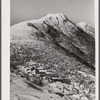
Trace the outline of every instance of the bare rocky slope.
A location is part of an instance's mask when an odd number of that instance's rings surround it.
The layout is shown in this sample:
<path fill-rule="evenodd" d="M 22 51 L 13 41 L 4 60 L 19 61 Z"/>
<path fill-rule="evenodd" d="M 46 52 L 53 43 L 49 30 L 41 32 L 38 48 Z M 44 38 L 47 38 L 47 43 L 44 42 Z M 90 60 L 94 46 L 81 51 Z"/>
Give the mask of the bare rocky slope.
<path fill-rule="evenodd" d="M 47 94 L 47 97 L 43 98 L 42 92 L 39 90 L 34 89 L 32 87 L 28 87 L 33 95 L 34 99 L 32 99 L 32 95 L 26 98 L 23 92 L 28 90 L 25 88 L 27 87 L 25 81 L 24 83 L 23 78 L 19 78 L 15 74 L 15 78 L 13 78 L 11 73 L 11 99 L 14 100 L 58 100 L 57 97 L 60 100 L 94 100 L 95 96 L 95 66 L 95 38 L 93 33 L 91 36 L 91 32 L 87 33 L 89 32 L 84 31 L 81 27 L 70 20 L 68 19 L 66 15 L 60 14 L 48 14 L 48 15 L 42 18 L 37 20 L 33 20 L 22 22 L 18 24 L 11 26 L 11 42 L 10 49 L 11 71 L 13 72 L 17 70 L 19 65 L 24 66 L 25 66 L 27 62 L 34 62 L 40 65 L 42 64 L 45 69 L 48 70 L 56 70 L 56 73 L 60 74 L 61 77 L 69 79 L 71 83 L 69 91 L 72 94 L 70 98 L 65 92 L 61 91 L 58 93 L 54 92 L 60 85 L 65 87 L 65 85 L 61 83 L 60 82 L 58 86 L 57 84 L 59 83 L 55 83 L 49 84 L 49 86 L 45 86 L 47 92 L 48 90 L 47 87 L 52 88 L 55 90 L 51 93 L 48 92 L 46 93 L 44 92 L 45 96 Z M 15 82 L 15 87 L 13 84 L 14 79 L 16 78 L 20 80 L 24 87 L 20 86 L 20 88 L 16 87 L 19 83 L 20 82 Z M 78 89 L 77 89 L 73 92 L 72 88 L 74 84 L 77 88 L 76 83 L 78 85 Z M 40 92 L 40 97 L 37 97 L 35 93 L 32 92 L 36 91 L 38 95 Z M 62 93 L 64 94 L 63 98 L 57 94 Z M 18 96 L 18 91 L 22 93 L 23 95 Z M 42 90 L 46 90 L 42 87 L 39 87 L 39 89 L 42 88 Z M 82 86 L 83 90 L 81 91 L 80 87 L 81 88 Z M 77 90 L 76 94 L 73 93 Z M 15 94 L 14 95 L 14 91 L 16 90 Z M 57 87 L 54 87 L 55 85 L 56 84 Z M 23 88 L 25 90 L 20 90 Z M 56 99 L 53 99 L 54 96 Z M 14 87 L 15 89 L 13 89 L 13 85 Z M 51 96 L 49 95 L 53 95 L 53 97 Z M 20 97 L 21 99 L 17 98 Z M 33 90 L 31 91 L 32 88 Z"/>

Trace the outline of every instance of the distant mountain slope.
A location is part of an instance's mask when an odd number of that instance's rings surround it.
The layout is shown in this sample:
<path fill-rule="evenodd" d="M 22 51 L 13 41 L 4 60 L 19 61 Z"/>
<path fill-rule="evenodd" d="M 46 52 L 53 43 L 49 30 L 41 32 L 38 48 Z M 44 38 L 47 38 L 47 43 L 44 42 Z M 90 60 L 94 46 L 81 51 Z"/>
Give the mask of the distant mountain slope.
<path fill-rule="evenodd" d="M 90 25 L 84 22 L 79 22 L 81 23 L 77 23 L 76 25 L 81 28 L 86 32 L 93 36 L 94 38 L 95 32 L 94 28 Z"/>

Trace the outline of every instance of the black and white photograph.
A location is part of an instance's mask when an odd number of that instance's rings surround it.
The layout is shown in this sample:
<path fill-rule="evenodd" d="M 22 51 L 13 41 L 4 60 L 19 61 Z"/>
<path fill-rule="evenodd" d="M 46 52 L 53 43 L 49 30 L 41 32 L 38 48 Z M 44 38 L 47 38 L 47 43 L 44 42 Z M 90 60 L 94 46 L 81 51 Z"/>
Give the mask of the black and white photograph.
<path fill-rule="evenodd" d="M 96 30 L 95 0 L 10 0 L 10 35 L 9 53 L 10 51 L 9 58 L 10 63 L 9 66 L 9 90 L 10 100 L 96 100 L 96 72 L 97 65 L 96 54 L 96 41 L 97 39 L 96 34 L 98 34 Z"/>

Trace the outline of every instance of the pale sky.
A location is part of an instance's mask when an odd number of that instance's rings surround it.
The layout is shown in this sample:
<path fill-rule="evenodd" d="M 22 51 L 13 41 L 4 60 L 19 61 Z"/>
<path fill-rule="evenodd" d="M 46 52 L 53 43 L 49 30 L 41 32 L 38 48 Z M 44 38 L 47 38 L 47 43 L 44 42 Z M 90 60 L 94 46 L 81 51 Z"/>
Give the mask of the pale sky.
<path fill-rule="evenodd" d="M 67 15 L 67 17 L 71 20 L 76 23 L 81 22 L 85 22 L 93 26 L 94 26 L 94 1 L 96 0 L 11 0 L 11 25 L 16 24 L 20 22 L 34 19 L 38 19 L 45 16 L 46 15 L 50 13 L 53 14 L 57 13 L 61 13 Z"/>

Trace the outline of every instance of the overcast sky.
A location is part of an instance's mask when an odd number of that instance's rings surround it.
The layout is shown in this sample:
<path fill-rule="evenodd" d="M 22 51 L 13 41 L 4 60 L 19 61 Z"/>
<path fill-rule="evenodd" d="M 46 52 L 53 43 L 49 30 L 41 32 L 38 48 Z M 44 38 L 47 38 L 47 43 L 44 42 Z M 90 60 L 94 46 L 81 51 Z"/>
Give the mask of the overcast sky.
<path fill-rule="evenodd" d="M 25 21 L 33 19 L 37 19 L 42 17 L 50 13 L 52 14 L 55 13 L 59 13 L 66 14 L 68 18 L 74 22 L 78 23 L 79 22 L 83 22 L 83 21 L 88 23 L 92 25 L 93 27 L 94 25 L 94 1 L 96 0 L 11 0 L 11 25 L 24 21 Z"/>

